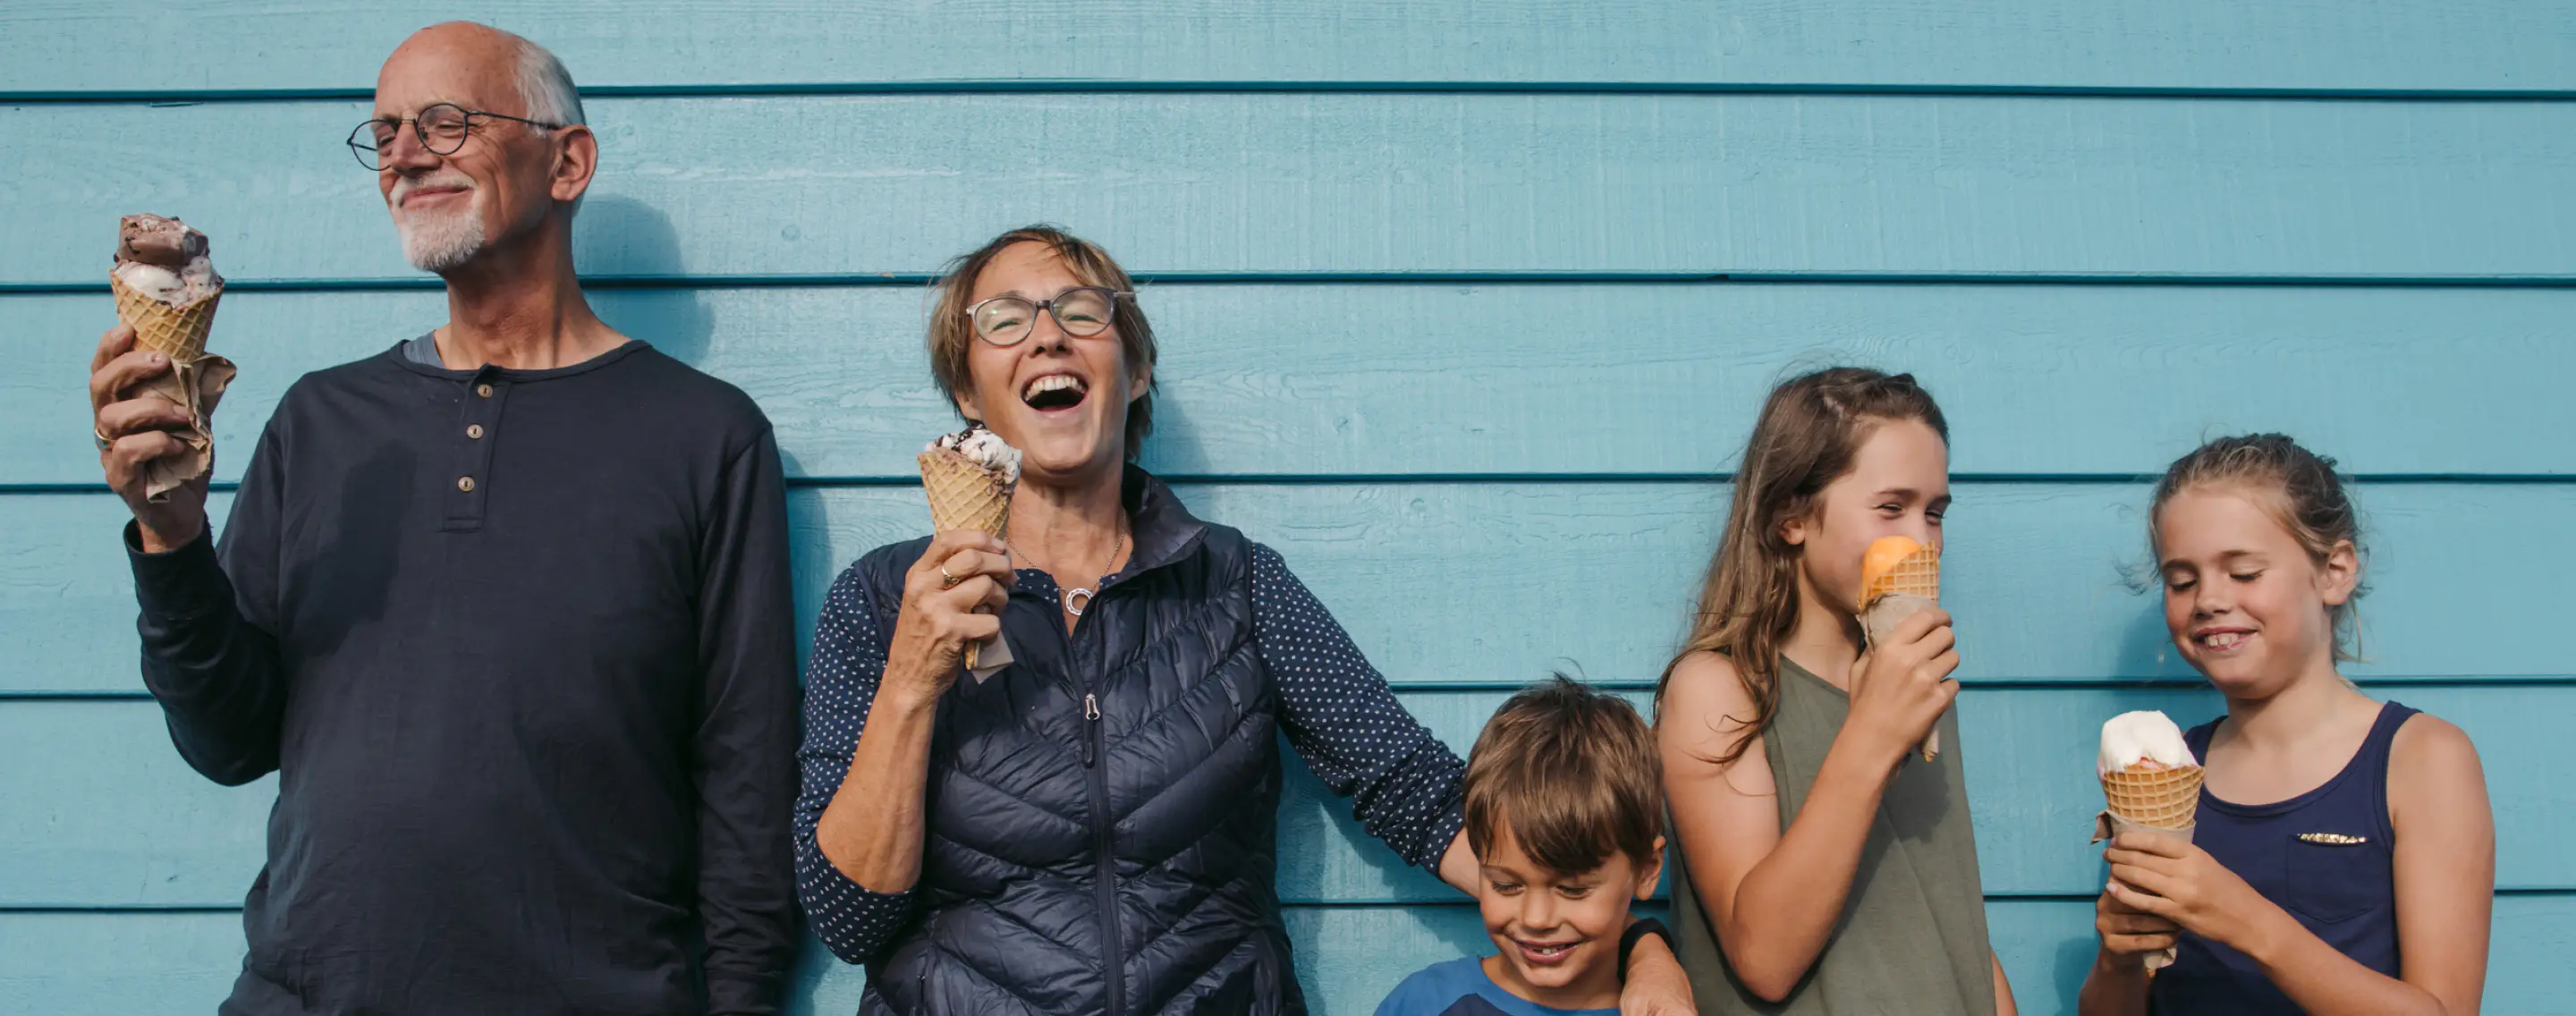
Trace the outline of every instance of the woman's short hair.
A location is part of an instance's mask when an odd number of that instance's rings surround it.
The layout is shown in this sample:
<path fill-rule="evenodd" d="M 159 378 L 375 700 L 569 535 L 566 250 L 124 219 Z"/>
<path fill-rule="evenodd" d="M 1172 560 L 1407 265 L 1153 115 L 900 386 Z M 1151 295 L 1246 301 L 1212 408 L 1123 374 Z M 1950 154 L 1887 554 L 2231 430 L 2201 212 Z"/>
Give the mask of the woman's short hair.
<path fill-rule="evenodd" d="M 936 298 L 928 330 L 928 350 L 936 382 L 954 405 L 960 393 L 973 389 L 968 357 L 976 336 L 967 312 L 978 275 L 1004 250 L 1021 243 L 1039 243 L 1049 248 L 1081 283 L 1130 294 L 1135 286 L 1125 270 L 1102 248 L 1052 225 L 1040 224 L 1011 230 L 951 262 L 935 286 Z M 1116 299 L 1111 324 L 1120 341 L 1125 369 L 1132 373 L 1140 369 L 1150 370 L 1156 363 L 1157 347 L 1148 319 L 1132 295 Z M 1134 461 L 1151 429 L 1152 382 L 1135 394 L 1125 413 L 1124 458 Z"/>

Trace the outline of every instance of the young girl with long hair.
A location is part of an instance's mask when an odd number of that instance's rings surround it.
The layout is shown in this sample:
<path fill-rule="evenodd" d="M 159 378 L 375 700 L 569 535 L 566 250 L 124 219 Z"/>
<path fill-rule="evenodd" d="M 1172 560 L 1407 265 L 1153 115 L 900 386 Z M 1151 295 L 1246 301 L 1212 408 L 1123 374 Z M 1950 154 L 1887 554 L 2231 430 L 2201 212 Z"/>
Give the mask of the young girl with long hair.
<path fill-rule="evenodd" d="M 2105 851 L 2111 880 L 2097 903 L 2099 950 L 2078 1002 L 2084 1016 L 2178 1013 L 2462 1016 L 2479 1010 L 2495 877 L 2493 823 L 2479 760 L 2468 737 L 2456 726 L 2396 703 L 2369 699 L 2341 676 L 2364 557 L 2355 513 L 2330 461 L 2275 433 L 2214 440 L 2174 463 L 2155 490 L 2150 527 L 2171 643 L 2226 698 L 2227 714 L 2185 733 L 2205 776 L 2192 843 L 2124 834 Z M 2150 974 L 2141 958 L 2169 947 L 2179 951 L 2175 963 Z"/>
<path fill-rule="evenodd" d="M 1745 451 L 1720 545 L 1703 587 L 1689 640 L 1664 674 L 1658 693 L 1658 736 L 1683 877 L 1672 881 L 1675 942 L 1702 1013 L 2011 1015 L 2012 995 L 1990 946 L 1953 706 L 1959 658 L 1946 612 L 1916 613 L 1866 653 L 1856 611 L 1864 552 L 1877 537 L 1903 535 L 1937 546 L 1949 502 L 1946 423 L 1934 399 L 1909 376 L 1837 367 L 1788 380 L 1771 393 Z M 1943 748 L 1931 762 L 1914 761 L 1915 747 L 1937 729 Z"/>

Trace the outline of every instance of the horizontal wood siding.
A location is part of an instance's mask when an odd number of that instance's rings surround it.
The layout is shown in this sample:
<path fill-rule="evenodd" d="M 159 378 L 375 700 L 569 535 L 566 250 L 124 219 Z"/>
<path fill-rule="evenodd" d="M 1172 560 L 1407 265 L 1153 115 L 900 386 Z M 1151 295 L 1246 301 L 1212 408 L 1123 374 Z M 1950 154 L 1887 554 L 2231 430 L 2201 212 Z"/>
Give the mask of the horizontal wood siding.
<path fill-rule="evenodd" d="M 1966 658 L 1961 729 L 1995 940 L 2026 1014 L 2068 1013 L 2090 955 L 2094 725 L 2131 707 L 2203 720 L 2220 704 L 2168 651 L 2156 602 L 2132 590 L 2149 475 L 2208 435 L 2270 428 L 2294 433 L 2358 473 L 2373 589 L 2363 603 L 2363 688 L 2456 721 L 2480 744 L 2498 817 L 2500 890 L 2486 1012 L 2576 1014 L 2575 778 L 2557 728 L 2576 711 L 2576 668 L 2561 644 L 2565 564 L 2576 552 L 2576 116 L 2576 4 L 2561 0 L 1838 0 L 1799 4 L 1640 0 L 1121 0 L 755 0 L 476 0 L 437 13 L 495 21 L 554 46 L 583 84 L 605 164 L 577 227 L 577 256 L 610 323 L 749 391 L 775 422 L 791 481 L 800 622 L 853 557 L 926 527 L 909 457 L 952 419 L 923 366 L 924 278 L 1001 228 L 1047 219 L 1103 242 L 1139 275 L 1162 340 L 1156 434 L 1144 457 L 1198 511 L 1279 548 L 1430 727 L 1462 749 L 1509 688 L 1565 666 L 1644 699 L 1681 630 L 1743 440 L 1768 386 L 1791 370 L 1843 361 L 1914 371 L 1942 400 L 1955 429 L 1950 593 Z M 164 3 L 153 19 L 89 2 L 17 0 L 0 17 L 0 640 L 0 1013 L 206 1013 L 241 968 L 240 900 L 261 861 L 274 779 L 224 790 L 186 770 L 138 679 L 121 505 L 100 486 L 79 377 L 111 312 L 103 289 L 109 223 L 127 211 L 176 213 L 209 230 L 232 288 L 213 343 L 246 369 L 217 423 L 227 486 L 278 399 L 301 372 L 381 351 L 444 317 L 435 282 L 402 264 L 371 179 L 345 152 L 383 54 L 427 14 L 354 0 Z M 1366 837 L 1299 765 L 1280 816 L 1280 887 L 1305 986 L 1321 1014 L 1362 1014 L 1412 969 L 1488 947 L 1470 906 Z M 811 943 L 795 974 L 796 1013 L 852 1012 L 863 977 Z"/>
<path fill-rule="evenodd" d="M 927 273 L 1002 229 L 1053 220 L 1099 241 L 1148 275 L 1576 275 L 2155 280 L 2304 279 L 2481 283 L 2576 280 L 2576 102 L 2462 102 L 1986 96 L 1196 93 L 608 98 L 587 104 L 604 162 L 575 235 L 582 268 L 605 276 L 842 279 Z M 0 180 L 16 241 L 0 248 L 0 282 L 103 285 L 96 249 L 113 243 L 102 214 L 138 202 L 204 223 L 227 274 L 245 281 L 408 279 L 373 179 L 340 143 L 371 109 L 365 102 L 317 100 L 166 106 L 136 103 L 0 105 L 0 135 L 14 139 L 16 172 Z"/>

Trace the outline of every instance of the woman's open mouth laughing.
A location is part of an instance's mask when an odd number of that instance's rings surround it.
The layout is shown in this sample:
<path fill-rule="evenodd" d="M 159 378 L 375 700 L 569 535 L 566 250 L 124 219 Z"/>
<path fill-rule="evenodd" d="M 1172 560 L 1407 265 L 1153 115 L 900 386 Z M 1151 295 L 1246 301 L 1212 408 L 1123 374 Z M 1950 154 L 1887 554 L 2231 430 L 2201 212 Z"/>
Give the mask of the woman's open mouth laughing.
<path fill-rule="evenodd" d="M 1022 397 L 1025 404 L 1043 413 L 1066 411 L 1079 407 L 1087 396 L 1089 385 L 1081 377 L 1068 373 L 1051 373 L 1034 378 L 1023 387 Z"/>

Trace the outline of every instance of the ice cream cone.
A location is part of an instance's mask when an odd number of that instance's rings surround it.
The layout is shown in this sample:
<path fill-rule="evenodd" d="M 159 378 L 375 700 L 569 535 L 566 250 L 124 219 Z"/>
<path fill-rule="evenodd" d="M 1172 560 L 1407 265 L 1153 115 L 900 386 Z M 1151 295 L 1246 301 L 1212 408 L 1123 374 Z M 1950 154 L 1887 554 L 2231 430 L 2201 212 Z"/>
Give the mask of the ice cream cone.
<path fill-rule="evenodd" d="M 2196 810 L 2204 772 L 2199 766 L 2165 767 L 2150 763 L 2142 763 L 2100 775 L 2108 809 L 2112 814 L 2129 823 L 2166 830 L 2189 829 L 2195 824 Z"/>
<path fill-rule="evenodd" d="M 1938 546 L 1919 546 L 1912 551 L 1883 566 L 1873 574 L 1865 561 L 1863 604 L 1891 595 L 1911 595 L 1938 601 L 1940 579 L 1940 555 Z"/>
<path fill-rule="evenodd" d="M 222 294 L 220 289 L 188 304 L 177 306 L 164 303 L 126 285 L 124 281 L 111 272 L 109 279 L 119 318 L 137 330 L 137 348 L 166 354 L 175 363 L 191 363 L 203 357 L 216 310 Z"/>
<path fill-rule="evenodd" d="M 2169 766 L 2150 760 L 2133 763 L 2121 769 L 2099 772 L 2107 807 L 2097 819 L 2094 840 L 2099 842 L 2125 832 L 2140 832 L 2190 843 L 2193 837 L 2203 772 L 2199 765 Z M 2173 948 L 2145 955 L 2140 962 L 2150 972 L 2172 965 L 2178 953 Z"/>
<path fill-rule="evenodd" d="M 1862 577 L 1863 590 L 1858 606 L 1866 637 L 1872 644 L 1884 638 L 1904 617 L 1939 604 L 1940 547 L 1923 545 L 1906 536 L 1887 536 L 1874 541 L 1864 554 Z M 1918 747 L 1920 757 L 1927 762 L 1935 761 L 1940 750 L 1940 734 L 1935 728 Z"/>
<path fill-rule="evenodd" d="M 936 530 L 974 529 L 1002 539 L 1006 536 L 1012 487 L 993 471 L 952 450 L 933 450 L 920 453 L 917 458 Z M 977 669 L 980 644 L 970 643 L 965 646 L 963 661 L 969 671 Z"/>

